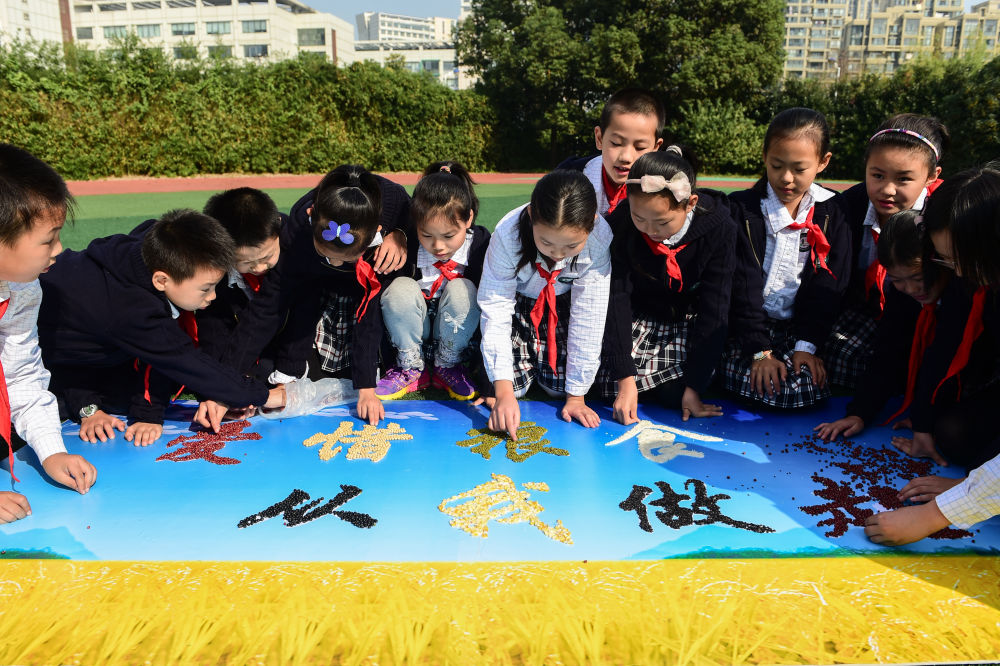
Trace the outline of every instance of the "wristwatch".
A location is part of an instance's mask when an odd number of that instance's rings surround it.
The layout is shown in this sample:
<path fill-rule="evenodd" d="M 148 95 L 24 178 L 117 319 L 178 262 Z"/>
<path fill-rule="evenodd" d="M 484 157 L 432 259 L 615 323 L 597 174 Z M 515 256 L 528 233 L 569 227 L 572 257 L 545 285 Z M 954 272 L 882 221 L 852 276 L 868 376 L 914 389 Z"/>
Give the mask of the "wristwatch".
<path fill-rule="evenodd" d="M 772 350 L 765 350 L 755 353 L 753 356 L 753 361 L 758 362 L 772 357 Z"/>
<path fill-rule="evenodd" d="M 80 409 L 79 414 L 81 420 L 93 416 L 98 410 L 98 406 L 95 404 L 90 404 L 85 406 Z"/>

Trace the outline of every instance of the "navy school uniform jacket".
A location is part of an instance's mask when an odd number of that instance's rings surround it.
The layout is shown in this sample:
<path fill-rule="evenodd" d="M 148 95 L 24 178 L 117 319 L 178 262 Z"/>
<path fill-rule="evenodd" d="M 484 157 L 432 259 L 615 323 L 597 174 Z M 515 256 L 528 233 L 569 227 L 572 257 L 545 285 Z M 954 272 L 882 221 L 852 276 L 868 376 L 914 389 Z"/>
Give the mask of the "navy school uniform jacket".
<path fill-rule="evenodd" d="M 484 227 L 474 224 L 472 228 L 473 236 L 468 255 L 469 262 L 464 271 L 463 277 L 471 281 L 478 287 L 480 282 L 485 256 L 489 244 L 491 233 Z M 418 236 L 419 232 L 415 229 L 408 237 L 407 259 L 404 265 L 390 277 L 409 277 L 418 281 L 421 277 L 421 272 L 416 263 L 420 245 Z"/>
<path fill-rule="evenodd" d="M 692 223 L 679 244 L 683 249 L 675 255 L 683 280 L 683 291 L 678 292 L 676 281 L 668 285 L 665 258 L 649 248 L 632 221 L 628 201 L 624 200 L 607 219 L 614 233 L 612 249 L 612 285 L 605 331 L 603 361 L 615 379 L 635 375 L 635 366 L 631 356 L 633 318 L 644 317 L 667 322 L 683 322 L 690 313 L 695 317 L 688 334 L 688 354 L 684 369 L 684 380 L 687 386 L 701 393 L 705 391 L 724 350 L 730 305 L 737 230 L 728 202 L 722 193 L 710 190 L 698 190 L 699 199 Z"/>
<path fill-rule="evenodd" d="M 761 205 L 766 196 L 766 179 L 760 179 L 752 188 L 728 195 L 738 229 L 737 263 L 733 281 L 733 302 L 730 317 L 730 328 L 739 339 L 744 352 L 751 354 L 771 348 L 766 326 L 767 315 L 763 305 L 763 289 L 766 278 L 763 268 L 767 238 L 767 223 Z M 841 302 L 851 276 L 851 236 L 835 198 L 815 203 L 813 221 L 824 233 L 831 247 L 827 260 L 832 275 L 824 269 L 817 270 L 811 261 L 807 261 L 801 276 L 801 283 L 794 303 L 793 330 L 797 339 L 811 342 L 821 351 L 840 309 Z"/>
<path fill-rule="evenodd" d="M 843 302 L 844 307 L 855 307 L 862 308 L 874 318 L 879 317 L 879 296 L 877 288 L 873 287 L 868 293 L 865 288 L 865 271 L 860 269 L 858 265 L 864 234 L 868 233 L 864 227 L 864 223 L 870 201 L 868 197 L 865 183 L 861 182 L 839 194 L 833 199 L 840 208 L 844 219 L 851 233 L 852 249 L 851 263 L 852 273 Z"/>
<path fill-rule="evenodd" d="M 305 373 L 321 311 L 321 297 L 324 292 L 333 292 L 362 298 L 364 291 L 356 279 L 354 264 L 334 268 L 315 250 L 308 210 L 313 206 L 315 189 L 302 196 L 294 205 L 281 233 L 281 256 L 276 266 L 263 277 L 261 288 L 243 314 L 222 357 L 223 362 L 243 372 L 250 372 L 262 351 L 280 330 L 280 337 L 276 342 L 275 369 L 291 376 L 301 376 Z M 351 371 L 355 389 L 375 387 L 379 348 L 383 327 L 380 300 L 381 290 L 369 303 L 364 315 L 354 328 L 351 340 Z M 377 175 L 382 197 L 381 225 L 383 235 L 400 228 L 409 237 L 412 233 L 409 218 L 409 197 L 404 188 Z M 383 290 L 391 276 L 378 275 Z M 366 260 L 371 263 L 374 247 L 365 253 Z"/>
<path fill-rule="evenodd" d="M 222 358 L 244 311 L 252 301 L 238 285 L 229 286 L 229 277 L 227 273 L 216 287 L 216 297 L 209 306 L 197 313 L 199 348 L 215 358 Z M 288 217 L 281 213 L 281 227 L 287 224 Z M 261 278 L 261 289 L 263 289 L 263 281 L 268 277 L 266 272 Z"/>
<path fill-rule="evenodd" d="M 38 321 L 40 346 L 47 366 L 80 366 L 93 368 L 92 372 L 129 362 L 137 358 L 177 384 L 183 384 L 194 391 L 231 406 L 263 405 L 269 396 L 265 384 L 248 379 L 196 349 L 191 339 L 173 318 L 167 297 L 152 286 L 152 273 L 146 266 L 141 255 L 142 237 L 155 220 L 148 220 L 128 235 L 116 235 L 95 240 L 83 251 L 65 250 L 41 280 L 43 299 Z M 74 416 L 85 403 L 67 406 Z M 150 394 L 159 394 L 163 389 L 151 389 Z"/>

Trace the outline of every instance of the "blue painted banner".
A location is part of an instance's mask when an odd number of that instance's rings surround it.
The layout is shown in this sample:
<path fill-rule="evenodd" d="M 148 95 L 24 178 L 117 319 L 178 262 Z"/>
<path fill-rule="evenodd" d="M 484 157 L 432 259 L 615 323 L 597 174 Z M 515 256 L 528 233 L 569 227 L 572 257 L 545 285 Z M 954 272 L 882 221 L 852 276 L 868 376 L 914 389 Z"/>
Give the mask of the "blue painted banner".
<path fill-rule="evenodd" d="M 895 492 L 913 477 L 933 473 L 957 477 L 961 472 L 908 458 L 889 446 L 890 429 L 872 428 L 850 442 L 826 444 L 811 438 L 814 425 L 843 415 L 842 398 L 815 412 L 757 415 L 725 403 L 723 418 L 682 422 L 675 411 L 643 406 L 638 426 L 625 427 L 611 421 L 609 409 L 601 407 L 602 424 L 594 430 L 561 421 L 556 403 L 522 401 L 522 425 L 517 443 L 485 431 L 487 410 L 456 402 L 404 401 L 386 403 L 387 418 L 377 428 L 367 427 L 345 407 L 333 407 L 303 418 L 226 423 L 222 437 L 190 430 L 193 404 L 173 405 L 163 437 L 150 447 L 135 447 L 121 438 L 97 446 L 78 441 L 76 426 L 67 422 L 64 433 L 72 451 L 83 453 L 100 471 L 96 485 L 84 497 L 46 481 L 31 450 L 18 451 L 18 490 L 30 498 L 32 516 L 0 528 L 0 546 L 5 551 L 37 551 L 77 559 L 124 560 L 441 561 L 610 560 L 680 557 L 837 555 L 886 550 L 867 541 L 860 526 L 868 514 L 894 506 Z M 900 550 L 915 552 L 975 552 L 995 554 L 1000 550 L 1000 520 L 994 519 L 966 533 L 954 529 Z"/>

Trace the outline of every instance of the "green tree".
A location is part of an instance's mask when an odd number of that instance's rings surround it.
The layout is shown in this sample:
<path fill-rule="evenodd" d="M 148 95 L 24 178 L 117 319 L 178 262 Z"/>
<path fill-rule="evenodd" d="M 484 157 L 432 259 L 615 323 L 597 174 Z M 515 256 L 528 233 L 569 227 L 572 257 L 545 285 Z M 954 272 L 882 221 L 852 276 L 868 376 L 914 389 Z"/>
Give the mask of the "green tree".
<path fill-rule="evenodd" d="M 706 100 L 751 104 L 764 99 L 764 91 L 774 83 L 781 71 L 783 28 L 781 0 L 707 0 L 696 5 L 667 0 L 641 0 L 626 2 L 607 0 L 520 0 L 473 0 L 473 12 L 458 29 L 459 60 L 481 78 L 478 90 L 486 96 L 496 116 L 501 164 L 509 167 L 550 166 L 568 152 L 592 145 L 587 138 L 604 102 L 616 89 L 634 84 L 654 91 L 667 105 L 670 122 L 678 119 L 681 108 Z"/>

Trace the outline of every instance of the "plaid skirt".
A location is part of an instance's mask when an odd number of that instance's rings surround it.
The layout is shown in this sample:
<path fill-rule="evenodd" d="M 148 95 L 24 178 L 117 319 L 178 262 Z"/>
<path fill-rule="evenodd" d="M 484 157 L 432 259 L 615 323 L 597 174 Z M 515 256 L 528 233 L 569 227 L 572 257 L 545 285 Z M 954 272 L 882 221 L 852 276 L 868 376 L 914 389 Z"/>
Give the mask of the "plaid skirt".
<path fill-rule="evenodd" d="M 514 375 L 513 386 L 515 394 L 519 397 L 527 391 L 531 384 L 535 379 L 548 391 L 556 393 L 565 393 L 565 371 L 567 359 L 568 327 L 570 312 L 570 291 L 556 297 L 556 310 L 558 318 L 555 335 L 557 350 L 557 373 L 553 372 L 548 362 L 547 340 L 548 320 L 547 312 L 539 326 L 539 335 L 540 339 L 536 339 L 535 330 L 530 317 L 530 313 L 535 304 L 535 300 L 516 293 L 515 309 L 512 319 L 512 338 Z"/>
<path fill-rule="evenodd" d="M 771 396 L 754 392 L 751 384 L 750 373 L 753 360 L 751 354 L 744 354 L 737 340 L 730 340 L 723 362 L 722 371 L 724 388 L 758 404 L 782 409 L 808 407 L 830 396 L 829 382 L 822 388 L 815 387 L 808 369 L 794 369 L 791 360 L 796 339 L 793 333 L 792 322 L 768 319 L 767 325 L 773 356 L 784 360 L 788 377 L 780 384 L 780 392 Z"/>
<path fill-rule="evenodd" d="M 663 321 L 639 315 L 632 323 L 632 356 L 636 369 L 636 384 L 639 392 L 647 391 L 669 382 L 675 381 L 683 377 L 683 365 L 687 359 L 690 316 L 684 321 Z M 610 376 L 606 369 L 602 366 L 596 381 L 602 396 L 610 399 L 618 396 L 617 379 Z"/>
<path fill-rule="evenodd" d="M 829 382 L 854 390 L 862 379 L 872 358 L 874 334 L 878 323 L 864 309 L 852 307 L 842 312 L 836 321 L 824 348 L 824 358 Z"/>
<path fill-rule="evenodd" d="M 315 347 L 321 361 L 321 368 L 328 373 L 335 373 L 350 367 L 350 356 L 348 352 L 352 332 L 356 322 L 355 315 L 358 304 L 358 299 L 333 293 L 325 293 L 321 299 L 322 313 L 316 328 Z"/>

